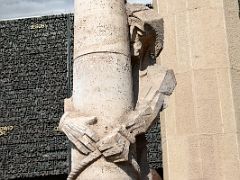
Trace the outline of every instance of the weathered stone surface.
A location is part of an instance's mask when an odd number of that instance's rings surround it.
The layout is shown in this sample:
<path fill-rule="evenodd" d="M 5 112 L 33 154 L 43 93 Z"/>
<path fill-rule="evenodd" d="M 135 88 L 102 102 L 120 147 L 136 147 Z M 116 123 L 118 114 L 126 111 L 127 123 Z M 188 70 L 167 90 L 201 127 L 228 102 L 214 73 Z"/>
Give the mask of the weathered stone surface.
<path fill-rule="evenodd" d="M 150 171 L 149 167 L 139 166 L 146 151 L 141 151 L 140 159 L 135 158 L 138 153 L 135 149 L 136 137 L 147 132 L 154 122 L 159 112 L 166 107 L 165 102 L 167 96 L 171 95 L 176 85 L 176 81 L 173 72 L 162 68 L 153 62 L 151 55 L 157 57 L 162 47 L 162 30 L 158 31 L 161 20 L 156 17 L 149 19 L 148 15 L 157 15 L 153 10 L 137 7 L 138 11 L 132 11 L 127 19 L 125 3 L 124 0 L 100 0 L 98 1 L 75 1 L 75 25 L 73 83 L 73 94 L 71 100 L 66 100 L 66 110 L 60 121 L 60 128 L 67 136 L 73 144 L 72 153 L 72 168 L 68 178 L 70 180 L 79 179 L 83 180 L 104 179 L 116 179 L 120 180 L 141 179 L 146 179 Z M 133 79 L 138 82 L 138 90 L 133 92 L 133 88 L 132 69 L 131 64 L 137 64 L 134 74 L 138 74 L 138 79 Z M 132 46 L 132 56 L 130 53 L 130 41 L 128 35 L 128 19 L 129 22 Z M 148 171 L 141 173 L 141 167 Z M 133 94 L 138 97 L 135 103 Z M 133 59 L 131 63 L 131 55 Z"/>
<path fill-rule="evenodd" d="M 169 108 L 161 115 L 162 136 L 165 140 L 163 148 L 164 179 L 169 180 L 182 179 L 186 180 L 201 179 L 221 180 L 225 179 L 240 180 L 239 151 L 239 109 L 240 105 L 239 101 L 240 93 L 239 65 L 240 53 L 239 49 L 240 43 L 240 34 L 239 7 L 238 0 L 154 0 L 154 7 L 164 19 L 165 37 L 164 42 L 165 46 L 158 60 L 162 65 L 175 69 L 178 85 L 169 103 Z"/>
<path fill-rule="evenodd" d="M 119 121 L 120 125 L 116 124 L 115 128 L 109 131 L 107 135 L 98 132 L 99 136 L 92 130 L 96 125 L 99 129 L 97 117 L 84 117 L 76 110 L 74 110 L 73 101 L 71 105 L 71 99 L 66 100 L 66 105 L 70 107 L 65 109 L 65 113 L 61 119 L 59 128 L 67 135 L 71 142 L 75 145 L 75 149 L 81 154 L 82 158 L 72 169 L 68 178 L 69 180 L 81 178 L 93 179 L 92 175 L 86 173 L 83 177 L 81 174 L 84 170 L 87 171 L 89 166 L 96 161 L 102 156 L 109 162 L 130 162 L 134 168 L 136 172 L 140 173 L 140 168 L 134 158 L 134 154 L 131 150 L 130 143 L 133 144 L 136 142 L 136 136 L 145 133 L 151 127 L 159 112 L 161 110 L 165 107 L 165 96 L 171 95 L 176 84 L 173 72 L 162 69 L 158 64 L 147 69 L 148 70 L 144 75 L 139 78 L 141 82 L 140 87 L 139 99 L 135 109 L 120 117 Z M 102 174 L 102 177 L 112 176 L 111 172 L 106 171 L 106 173 Z M 103 159 L 99 165 L 101 169 L 106 165 Z M 124 172 L 112 177 L 113 178 L 118 178 Z M 135 179 L 136 177 L 130 177 L 129 178 Z M 94 171 L 98 171 L 96 167 Z M 98 139 L 100 135 L 101 139 Z"/>
<path fill-rule="evenodd" d="M 102 138 L 117 126 L 120 125 L 119 118 L 122 114 L 134 108 L 133 107 L 131 70 L 130 51 L 128 33 L 128 27 L 127 16 L 125 10 L 125 2 L 122 0 L 80 1 L 75 1 L 75 24 L 74 51 L 73 82 L 73 105 L 74 109 L 83 115 L 88 116 L 97 116 L 97 123 L 91 128 Z M 95 163 L 89 164 L 84 171 L 76 179 L 95 179 L 97 173 L 99 179 L 115 178 L 122 179 L 129 179 L 135 173 L 131 165 L 126 164 L 121 167 L 111 162 L 108 162 L 102 158 Z M 87 158 L 74 149 L 73 147 L 72 168 L 76 169 L 79 163 Z M 128 170 L 132 175 L 130 176 L 124 171 Z M 107 173 L 102 173 L 103 170 Z"/>

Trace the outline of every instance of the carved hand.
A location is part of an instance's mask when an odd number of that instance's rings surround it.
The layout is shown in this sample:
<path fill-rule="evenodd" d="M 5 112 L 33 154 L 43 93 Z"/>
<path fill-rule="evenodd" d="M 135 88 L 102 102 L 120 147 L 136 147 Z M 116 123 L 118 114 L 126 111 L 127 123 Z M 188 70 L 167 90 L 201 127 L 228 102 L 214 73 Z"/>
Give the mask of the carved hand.
<path fill-rule="evenodd" d="M 114 131 L 99 141 L 97 144 L 99 150 L 106 159 L 113 162 L 118 162 L 127 161 L 128 159 L 129 150 L 130 142 L 122 135 L 116 130 L 117 131 Z"/>
<path fill-rule="evenodd" d="M 124 117 L 127 122 L 120 127 L 115 129 L 113 132 L 102 139 L 97 143 L 97 146 L 100 151 L 106 159 L 113 162 L 117 162 L 128 161 L 129 149 L 131 143 L 135 143 L 136 139 L 136 136 L 140 134 L 145 133 L 148 128 L 152 123 L 156 117 L 157 113 L 161 107 L 162 103 L 155 103 L 159 101 L 159 96 L 155 96 L 152 100 L 152 102 L 146 102 L 142 104 L 144 105 L 138 105 L 137 109 L 134 111 L 132 111 Z M 160 107 L 156 109 L 156 106 Z"/>
<path fill-rule="evenodd" d="M 72 113 L 66 112 L 62 117 L 60 121 L 59 128 L 62 131 L 66 134 L 69 139 L 76 147 L 79 151 L 85 155 L 87 155 L 92 152 L 96 150 L 96 146 L 95 145 L 98 140 L 99 142 L 99 138 L 97 135 L 89 126 L 94 124 L 97 122 L 97 118 L 93 116 L 92 117 L 88 117 L 80 116 L 79 114 L 71 112 Z"/>

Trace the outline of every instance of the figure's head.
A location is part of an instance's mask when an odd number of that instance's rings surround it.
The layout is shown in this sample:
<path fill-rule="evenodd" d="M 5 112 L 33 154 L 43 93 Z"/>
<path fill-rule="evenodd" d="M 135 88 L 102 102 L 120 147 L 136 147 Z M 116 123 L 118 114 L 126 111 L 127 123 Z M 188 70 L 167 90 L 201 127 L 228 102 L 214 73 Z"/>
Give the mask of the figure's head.
<path fill-rule="evenodd" d="M 159 55 L 163 45 L 163 20 L 160 18 L 158 18 L 157 13 L 153 10 L 148 8 L 148 7 L 141 5 L 127 5 L 128 18 L 130 29 L 130 41 L 131 53 L 133 61 L 140 61 L 141 67 L 142 70 L 146 68 L 147 66 L 155 63 L 155 60 L 158 56 Z"/>

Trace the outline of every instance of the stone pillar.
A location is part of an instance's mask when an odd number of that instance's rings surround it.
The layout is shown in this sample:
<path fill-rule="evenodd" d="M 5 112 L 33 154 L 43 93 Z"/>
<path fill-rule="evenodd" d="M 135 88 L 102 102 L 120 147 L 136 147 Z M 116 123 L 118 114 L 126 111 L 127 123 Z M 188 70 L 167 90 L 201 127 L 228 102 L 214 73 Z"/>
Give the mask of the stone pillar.
<path fill-rule="evenodd" d="M 169 103 L 169 107 L 161 116 L 164 168 L 164 172 L 165 180 L 240 180 L 240 134 L 239 136 L 240 125 L 240 30 L 239 7 L 238 0 L 154 0 L 154 9 L 160 13 L 164 20 L 165 33 L 164 38 L 165 41 L 164 48 L 160 56 L 159 61 L 163 66 L 174 69 L 178 85 Z"/>
<path fill-rule="evenodd" d="M 129 34 L 127 18 L 124 0 L 87 0 L 89 1 L 75 0 L 74 37 L 74 63 L 73 86 L 73 100 L 74 106 L 77 110 L 86 115 L 93 115 L 102 120 L 98 122 L 104 125 L 108 124 L 108 128 L 116 127 L 116 120 L 125 112 L 132 109 L 133 101 L 130 52 L 129 45 Z"/>
<path fill-rule="evenodd" d="M 113 130 L 116 126 L 120 126 L 119 117 L 128 111 L 133 109 L 133 99 L 132 86 L 131 67 L 129 43 L 129 32 L 125 4 L 125 0 L 75 0 L 74 35 L 74 55 L 73 78 L 73 97 L 72 95 L 74 109 L 78 111 L 81 115 L 88 116 L 96 116 L 98 121 L 97 126 L 93 127 L 96 133 L 103 137 Z M 135 179 L 132 173 L 132 167 L 128 162 L 117 165 L 111 162 L 107 162 L 104 158 L 100 158 L 80 174 L 78 179 L 85 180 L 93 180 L 97 179 L 104 180 L 106 179 L 121 180 Z M 73 149 L 72 154 L 72 168 L 78 165 L 83 157 L 77 150 Z"/>
<path fill-rule="evenodd" d="M 146 176 L 151 175 L 149 168 L 144 173 L 138 163 L 142 164 L 142 155 L 138 156 L 140 152 L 136 152 L 135 144 L 137 136 L 146 132 L 154 122 L 158 113 L 166 107 L 166 98 L 171 95 L 176 85 L 176 81 L 173 71 L 163 68 L 159 65 L 151 63 L 152 57 L 150 54 L 158 55 L 162 44 L 162 20 L 154 18 L 158 15 L 146 7 L 130 5 L 126 8 L 126 0 L 91 0 L 85 1 L 79 0 L 75 0 L 74 37 L 73 93 L 72 97 L 65 100 L 64 109 L 64 113 L 60 120 L 59 129 L 64 132 L 72 143 L 72 165 L 68 180 L 104 180 L 108 179 L 115 180 L 125 180 L 150 179 Z M 138 98 L 138 102 L 133 102 L 133 89 L 131 59 L 131 55 L 138 59 L 138 63 L 143 65 L 138 70 L 138 90 L 135 92 Z M 130 49 L 129 34 L 131 34 L 131 45 L 133 54 L 130 54 Z M 152 19 L 148 17 L 155 17 Z"/>

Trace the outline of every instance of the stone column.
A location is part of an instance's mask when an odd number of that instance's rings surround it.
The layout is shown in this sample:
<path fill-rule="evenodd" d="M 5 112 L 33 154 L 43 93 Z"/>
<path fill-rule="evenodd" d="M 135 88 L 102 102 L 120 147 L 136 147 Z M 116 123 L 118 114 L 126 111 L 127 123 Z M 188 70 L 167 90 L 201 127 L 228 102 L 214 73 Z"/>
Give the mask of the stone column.
<path fill-rule="evenodd" d="M 133 99 L 132 86 L 131 67 L 129 43 L 129 32 L 125 4 L 125 0 L 75 0 L 74 35 L 74 55 L 73 78 L 73 97 L 72 95 L 74 109 L 78 111 L 81 115 L 88 116 L 96 116 L 98 121 L 94 129 L 97 134 L 103 137 L 116 127 L 120 126 L 119 117 L 128 111 L 133 109 Z M 117 180 L 122 180 L 135 179 L 132 166 L 128 162 L 117 165 L 111 162 L 107 162 L 104 158 L 100 158 L 81 173 L 78 179 L 85 180 L 93 180 L 97 179 L 104 180 L 108 179 Z M 82 160 L 82 156 L 77 150 L 73 149 L 72 156 L 72 169 Z"/>
<path fill-rule="evenodd" d="M 91 0 L 85 1 L 79 0 L 75 0 L 74 54 L 73 77 L 73 94 L 71 98 L 65 100 L 64 113 L 60 120 L 59 129 L 65 133 L 73 145 L 72 150 L 72 165 L 68 180 L 104 180 L 108 179 L 115 180 L 130 180 L 145 179 L 149 175 L 149 170 L 147 166 L 143 174 L 139 165 L 143 160 L 138 156 L 135 148 L 136 136 L 143 134 L 148 130 L 155 121 L 157 114 L 166 107 L 166 98 L 171 95 L 176 85 L 176 81 L 172 70 L 168 70 L 156 64 L 151 63 L 151 58 L 150 54 L 158 55 L 162 44 L 162 30 L 158 23 L 162 22 L 160 18 L 156 19 L 157 14 L 153 11 L 145 7 L 137 6 L 129 6 L 127 11 L 125 0 Z M 136 94 L 138 99 L 137 102 L 133 102 L 133 91 L 131 59 L 131 55 L 135 57 L 142 66 L 139 69 L 137 82 L 139 82 Z M 130 49 L 129 34 L 131 34 L 131 45 L 133 54 L 130 54 Z M 149 18 L 151 14 L 154 18 Z M 129 32 L 129 24 L 131 28 Z M 128 18 L 126 12 L 128 12 Z"/>
<path fill-rule="evenodd" d="M 240 75 L 240 30 L 239 7 L 238 0 L 154 0 L 154 9 L 159 12 L 164 19 L 165 35 L 164 37 L 165 41 L 164 48 L 159 59 L 159 63 L 169 68 L 173 68 L 175 72 L 178 85 L 175 92 L 170 100 L 168 109 L 161 116 L 163 151 L 165 180 L 240 180 L 240 145 Z"/>

